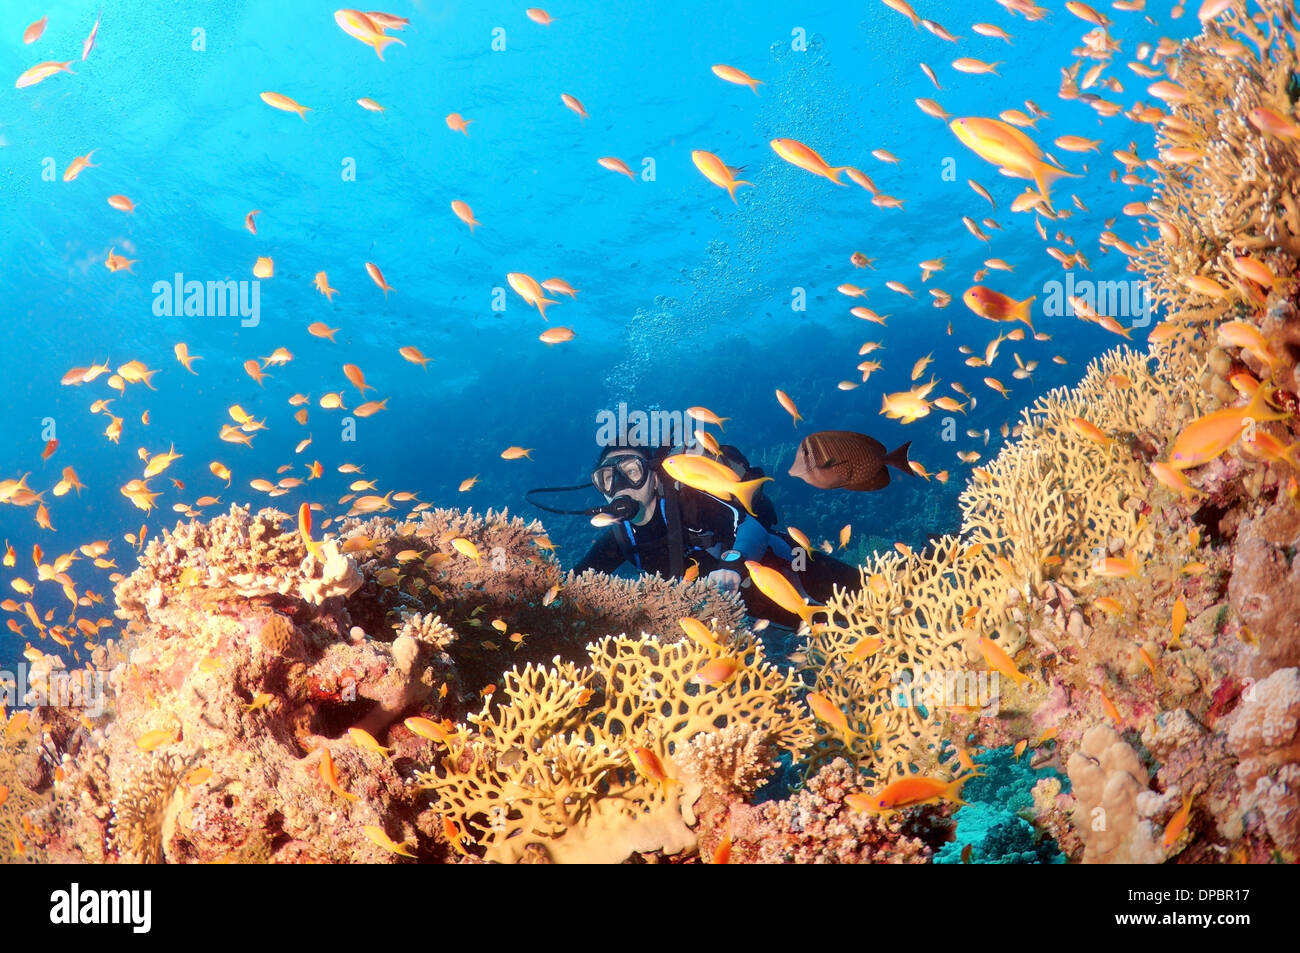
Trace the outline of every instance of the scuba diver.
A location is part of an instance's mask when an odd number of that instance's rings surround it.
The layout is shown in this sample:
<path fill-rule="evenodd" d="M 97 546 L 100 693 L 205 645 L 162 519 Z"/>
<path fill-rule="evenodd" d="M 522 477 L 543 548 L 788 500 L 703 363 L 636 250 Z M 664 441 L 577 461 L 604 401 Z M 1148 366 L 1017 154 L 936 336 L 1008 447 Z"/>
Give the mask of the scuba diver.
<path fill-rule="evenodd" d="M 851 589 L 860 586 L 859 569 L 820 553 L 805 555 L 797 572 L 792 540 L 774 528 L 778 518 L 774 506 L 761 490 L 754 496 L 752 517 L 742 505 L 679 483 L 664 472 L 661 462 L 671 454 L 670 450 L 616 445 L 604 448 L 591 472 L 591 484 L 606 498 L 606 505 L 581 511 L 557 510 L 531 500 L 531 494 L 582 489 L 589 484 L 531 490 L 528 495 L 533 504 L 553 512 L 607 514 L 614 519 L 575 567 L 577 573 L 590 569 L 610 573 L 627 564 L 644 573 L 658 573 L 668 578 L 681 578 L 693 565 L 701 576 L 724 591 L 740 592 L 750 615 L 795 629 L 800 620 L 765 597 L 749 579 L 744 563 L 750 559 L 781 572 L 803 596 L 822 603 L 831 597 L 834 585 Z M 736 447 L 723 445 L 721 461 L 747 481 L 763 478 L 761 469 L 752 467 Z"/>

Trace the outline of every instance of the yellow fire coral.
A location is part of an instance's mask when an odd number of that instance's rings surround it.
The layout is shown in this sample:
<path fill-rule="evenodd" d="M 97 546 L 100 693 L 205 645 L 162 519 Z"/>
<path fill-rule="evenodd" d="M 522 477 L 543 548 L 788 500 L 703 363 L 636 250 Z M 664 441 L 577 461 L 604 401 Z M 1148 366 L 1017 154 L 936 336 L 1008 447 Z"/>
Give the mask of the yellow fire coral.
<path fill-rule="evenodd" d="M 966 545 L 950 535 L 936 542 L 932 552 L 904 556 L 894 552 L 873 555 L 863 570 L 864 585 L 855 592 L 837 592 L 829 604 L 831 621 L 813 627 L 806 649 L 807 664 L 814 672 L 814 688 L 846 713 L 853 736 L 845 740 L 824 723 L 818 722 L 826 754 L 846 750 L 864 767 L 870 767 L 885 782 L 908 774 L 908 766 L 935 762 L 943 728 L 940 706 L 921 704 L 920 688 L 967 669 L 963 643 L 967 637 L 963 614 L 968 607 L 989 602 L 997 591 L 1006 589 L 989 559 L 964 557 Z"/>
<path fill-rule="evenodd" d="M 470 727 L 448 733 L 447 753 L 419 777 L 457 836 L 467 835 L 484 849 L 488 861 L 515 862 L 540 845 L 558 862 L 619 862 L 636 852 L 661 851 L 671 854 L 694 848 L 692 808 L 703 782 L 684 771 L 686 747 L 699 736 L 745 724 L 763 733 L 768 744 L 796 755 L 812 741 L 811 723 L 797 698 L 795 677 L 766 663 L 761 643 L 742 635 L 728 649 L 744 666 L 726 682 L 714 687 L 692 679 L 714 656 L 710 649 L 685 640 L 670 644 L 645 635 L 608 637 L 588 646 L 589 668 L 560 662 L 548 669 L 530 665 L 507 673 L 497 696 L 500 703 L 469 717 Z M 643 747 L 662 767 L 662 773 L 635 766 L 631 751 Z"/>
<path fill-rule="evenodd" d="M 1023 609 L 1046 595 L 1048 582 L 1082 589 L 1094 579 L 1094 561 L 1118 551 L 1139 560 L 1151 547 L 1151 533 L 1138 513 L 1148 481 L 1131 445 L 1153 439 L 1176 385 L 1137 352 L 1119 348 L 1092 362 L 1078 387 L 1051 391 L 1024 413 L 1022 432 L 968 486 L 960 498 L 964 516 L 963 535 L 934 540 L 923 554 L 876 553 L 863 568 L 864 585 L 856 592 L 838 594 L 830 603 L 830 621 L 812 631 L 806 649 L 816 688 L 846 712 L 858 735 L 845 740 L 824 729 L 828 750 L 843 746 L 864 766 L 887 781 L 934 766 L 949 713 L 977 709 L 1000 691 L 979 682 L 986 664 L 974 647 L 977 635 L 986 635 L 1013 657 L 1031 635 Z M 1109 442 L 1090 440 L 1071 421 L 1085 416 Z M 1129 386 L 1115 387 L 1114 376 L 1123 375 Z"/>
<path fill-rule="evenodd" d="M 1123 347 L 1092 361 L 1083 380 L 1075 388 L 1050 391 L 1024 412 L 1021 438 L 1007 445 L 986 468 L 987 478 L 974 477 L 960 498 L 964 518 L 963 529 L 969 541 L 993 547 L 1007 559 L 1014 572 L 1010 581 L 1019 589 L 1038 588 L 1047 577 L 1077 588 L 1093 577 L 1091 563 L 1116 551 L 1140 557 L 1148 543 L 1143 536 L 1138 505 L 1146 494 L 1148 478 L 1134 452 L 1134 443 L 1142 444 L 1160 430 L 1164 414 L 1178 388 L 1163 372 L 1151 368 L 1149 359 Z M 1101 441 L 1085 435 L 1086 423 L 1100 431 Z M 1115 384 L 1116 375 L 1122 376 L 1127 386 Z"/>

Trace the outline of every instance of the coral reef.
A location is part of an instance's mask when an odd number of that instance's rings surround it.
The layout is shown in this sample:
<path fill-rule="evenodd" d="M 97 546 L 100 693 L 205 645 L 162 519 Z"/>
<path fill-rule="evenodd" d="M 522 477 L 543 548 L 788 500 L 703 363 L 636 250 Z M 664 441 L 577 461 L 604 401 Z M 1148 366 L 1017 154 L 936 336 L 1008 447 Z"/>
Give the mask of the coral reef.
<path fill-rule="evenodd" d="M 488 861 L 975 862 L 1197 863 L 1295 861 L 1300 854 L 1300 477 L 1296 454 L 1300 345 L 1300 150 L 1294 126 L 1300 28 L 1283 0 L 1263 0 L 1252 19 L 1231 7 L 1198 38 L 1164 52 L 1167 107 L 1134 107 L 1132 117 L 1156 126 L 1155 194 L 1137 210 L 1159 235 L 1126 253 L 1166 309 L 1146 352 L 1122 346 L 1092 361 L 1077 386 L 1049 391 L 1023 412 L 1017 433 L 960 493 L 961 531 L 863 558 L 861 588 L 836 594 L 805 635 L 796 670 L 780 669 L 745 623 L 742 601 L 704 583 L 563 573 L 541 525 L 502 513 L 416 508 L 404 518 L 344 519 L 311 550 L 280 511 L 234 506 L 226 516 L 180 524 L 149 542 L 115 592 L 123 639 L 93 645 L 85 670 L 108 677 L 111 715 L 97 722 L 42 705 L 7 722 L 0 747 L 0 832 L 19 858 L 61 861 Z M 984 749 L 964 805 L 922 805 L 884 816 L 856 812 L 845 798 L 919 775 L 955 777 Z M 1215 411 L 1232 424 L 1225 445 L 1188 466 L 1173 453 Z M 762 788 L 786 769 L 804 782 L 789 798 L 758 804 Z M 33 650 L 36 684 L 67 673 L 64 661 Z M 677 621 L 688 615 L 708 623 L 709 640 L 685 639 Z"/>
<path fill-rule="evenodd" d="M 945 740 L 989 746 L 1034 742 L 1034 763 L 1068 769 L 1072 794 L 1044 778 L 1034 787 L 1033 823 L 1054 836 L 1071 858 L 1094 862 L 1200 862 L 1297 856 L 1297 805 L 1291 675 L 1300 658 L 1294 555 L 1300 540 L 1294 413 L 1300 338 L 1294 277 L 1300 252 L 1295 140 L 1271 131 L 1259 108 L 1293 121 L 1297 26 L 1285 3 L 1268 0 L 1250 21 L 1234 9 L 1168 58 L 1170 112 L 1147 109 L 1137 118 L 1157 124 L 1156 196 L 1144 205 L 1160 236 L 1131 254 L 1168 313 L 1154 329 L 1148 355 L 1123 346 L 1092 362 L 1078 386 L 1048 392 L 1023 414 L 1018 436 L 975 473 L 961 496 L 962 533 L 933 541 L 922 553 L 874 555 L 863 567 L 864 589 L 832 601 L 829 621 L 809 634 L 806 663 L 816 688 L 839 704 L 860 736 L 844 746 L 863 772 L 883 782 L 915 772 L 932 772 Z M 971 712 L 969 703 L 895 707 L 906 687 L 934 668 L 953 678 L 994 665 L 978 650 L 980 636 L 1001 647 L 1018 673 L 1000 680 L 997 711 Z M 1159 471 L 1191 424 L 1259 389 L 1269 421 L 1243 420 L 1241 437 L 1198 466 L 1178 469 L 1185 486 Z M 1165 845 L 1164 832 L 1186 798 L 1191 798 L 1186 832 Z M 1231 37 L 1247 41 L 1222 54 Z"/>
<path fill-rule="evenodd" d="M 508 699 L 531 705 L 519 679 L 538 678 L 540 658 L 550 658 L 576 680 L 579 671 L 558 655 L 601 661 L 580 675 L 594 697 L 571 713 L 583 723 L 607 701 L 601 746 L 577 741 L 552 769 L 598 789 L 613 830 L 636 810 L 632 792 L 659 807 L 665 838 L 616 850 L 693 846 L 688 799 L 636 775 L 625 752 L 631 737 L 660 751 L 674 774 L 673 751 L 682 751 L 682 777 L 697 793 L 714 784 L 752 790 L 773 771 L 772 752 L 800 750 L 810 734 L 806 714 L 795 708 L 794 682 L 762 660 L 762 646 L 730 629 L 744 614 L 740 600 L 703 585 L 563 574 L 542 548 L 541 526 L 504 515 L 425 511 L 417 519 L 348 521 L 320 544 L 325 559 L 313 558 L 282 512 L 238 507 L 205 523 L 185 522 L 152 541 L 115 592 L 127 639 L 96 648 L 96 662 L 109 678 L 111 717 L 101 726 L 69 720 L 53 708 L 35 708 L 27 732 L 56 730 L 62 758 L 30 759 L 31 771 L 15 770 L 6 816 L 25 817 L 25 847 L 55 861 L 135 862 L 396 860 L 402 854 L 442 861 L 468 853 L 416 782 L 416 768 L 436 757 L 438 746 L 401 723 L 404 717 L 473 719 L 495 741 L 515 711 Z M 683 639 L 676 619 L 693 611 L 709 612 L 724 644 L 747 664 L 729 685 L 713 688 L 688 680 L 715 652 Z M 542 854 L 580 855 L 581 831 L 565 838 L 562 824 Z M 651 681 L 663 681 L 663 704 L 677 703 L 677 714 L 656 708 Z M 710 758 L 736 748 L 726 780 Z M 465 556 L 452 539 L 473 540 L 480 558 Z M 605 791 L 612 777 L 623 777 L 622 802 Z M 547 736 L 536 724 L 525 733 L 528 746 Z M 623 635 L 652 625 L 663 637 Z M 484 745 L 483 735 L 466 733 L 465 744 Z M 61 663 L 48 655 L 37 676 Z M 537 847 L 517 856 L 536 860 Z M 582 637 L 600 638 L 584 651 Z"/>
<path fill-rule="evenodd" d="M 1076 801 L 1074 823 L 1084 843 L 1083 863 L 1156 863 L 1164 858 L 1150 823 L 1139 818 L 1139 796 L 1147 792 L 1147 773 L 1134 750 L 1107 725 L 1097 725 L 1084 735 L 1078 750 L 1071 755 L 1067 766 Z"/>
<path fill-rule="evenodd" d="M 1050 768 L 1035 769 L 1026 757 L 1017 758 L 1012 748 L 999 748 L 981 755 L 975 762 L 980 772 L 963 787 L 962 798 L 968 802 L 953 814 L 956 829 L 954 839 L 940 848 L 934 856 L 934 863 L 984 863 L 1009 864 L 1063 863 L 1066 859 L 1048 830 L 1035 826 L 1039 812 L 1033 794 L 1039 783 L 1057 781 L 1058 775 Z"/>

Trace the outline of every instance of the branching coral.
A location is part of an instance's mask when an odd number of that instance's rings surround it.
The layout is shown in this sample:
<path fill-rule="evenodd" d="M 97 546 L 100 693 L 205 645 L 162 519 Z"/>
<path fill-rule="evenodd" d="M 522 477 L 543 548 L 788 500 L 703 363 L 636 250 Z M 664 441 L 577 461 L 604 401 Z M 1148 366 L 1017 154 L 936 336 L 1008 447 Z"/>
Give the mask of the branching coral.
<path fill-rule="evenodd" d="M 1294 276 L 1300 256 L 1300 153 L 1294 140 L 1270 130 L 1260 109 L 1294 123 L 1294 77 L 1300 68 L 1300 39 L 1293 5 L 1287 0 L 1260 0 L 1258 16 L 1248 17 L 1235 6 L 1206 26 L 1203 36 L 1185 42 L 1170 61 L 1174 88 L 1168 112 L 1156 125 L 1161 175 L 1148 206 L 1161 235 L 1135 259 L 1179 332 L 1158 350 L 1174 372 L 1198 378 L 1200 355 L 1220 322 L 1240 319 L 1255 323 L 1254 308 L 1270 288 L 1259 281 L 1263 273 L 1242 268 L 1235 258 L 1252 255 L 1275 276 Z M 1292 369 L 1298 352 L 1293 337 L 1276 356 Z"/>
<path fill-rule="evenodd" d="M 1092 362 L 1077 387 L 1050 391 L 1025 412 L 1021 437 L 1004 448 L 962 494 L 963 530 L 970 542 L 983 543 L 1003 555 L 1013 570 L 1010 582 L 1023 591 L 1037 589 L 1048 576 L 1076 589 L 1089 580 L 1091 562 L 1116 550 L 1141 554 L 1143 544 L 1138 507 L 1149 481 L 1133 451 L 1158 434 L 1178 384 L 1158 369 L 1153 370 L 1148 359 L 1128 349 L 1117 349 Z M 1106 446 L 1082 434 L 1076 420 L 1093 424 L 1111 441 Z M 1117 387 L 1110 379 L 1122 374 L 1129 386 Z"/>
<path fill-rule="evenodd" d="M 813 672 L 813 688 L 846 713 L 853 736 L 846 738 L 819 721 L 823 749 L 828 753 L 847 749 L 861 766 L 872 769 L 884 783 L 908 773 L 910 765 L 922 770 L 935 764 L 946 712 L 919 692 L 923 684 L 933 685 L 965 672 L 966 611 L 972 606 L 987 605 L 1006 590 L 988 560 L 968 558 L 961 540 L 945 536 L 924 554 L 878 553 L 863 570 L 864 586 L 853 592 L 837 592 L 829 604 L 829 622 L 814 626 L 808 638 L 806 666 Z M 979 705 L 979 701 L 962 699 L 962 703 Z"/>
<path fill-rule="evenodd" d="M 17 722 L 6 723 L 0 720 L 0 856 L 8 863 L 36 862 L 42 855 L 32 818 L 35 812 L 49 801 L 49 792 L 39 794 L 31 788 L 33 762 L 40 761 L 42 753 L 38 735 L 29 725 L 19 729 Z M 30 713 L 23 713 L 25 721 Z"/>
<path fill-rule="evenodd" d="M 511 661 L 541 664 L 558 655 L 570 661 L 582 661 L 582 645 L 606 635 L 649 632 L 669 641 L 682 637 L 676 620 L 688 615 L 715 620 L 720 627 L 738 627 L 745 611 L 739 598 L 701 581 L 686 583 L 650 575 L 628 580 L 597 573 L 563 574 L 558 562 L 541 547 L 549 546 L 541 524 L 490 511 L 482 516 L 437 508 L 402 523 L 383 517 L 343 523 L 342 548 L 360 557 L 368 583 L 347 603 L 354 618 L 370 634 L 403 633 L 438 646 L 455 662 L 460 683 L 473 690 L 491 684 Z M 470 542 L 479 558 L 468 556 L 453 547 L 455 538 Z"/>
<path fill-rule="evenodd" d="M 549 670 L 529 665 L 505 674 L 500 704 L 469 717 L 470 726 L 448 734 L 447 753 L 419 778 L 451 825 L 481 845 L 488 860 L 517 862 L 532 845 L 541 845 L 554 861 L 619 862 L 635 852 L 676 853 L 695 846 L 691 808 L 704 783 L 681 770 L 693 760 L 685 751 L 699 736 L 745 725 L 762 735 L 759 743 L 796 754 L 811 742 L 811 723 L 797 700 L 793 675 L 783 674 L 764 660 L 761 643 L 740 639 L 728 649 L 744 666 L 723 684 L 714 686 L 691 680 L 716 655 L 712 649 L 687 640 L 667 644 L 651 636 L 615 636 L 588 646 L 589 668 L 557 661 Z M 645 760 L 634 767 L 633 749 L 644 749 Z"/>

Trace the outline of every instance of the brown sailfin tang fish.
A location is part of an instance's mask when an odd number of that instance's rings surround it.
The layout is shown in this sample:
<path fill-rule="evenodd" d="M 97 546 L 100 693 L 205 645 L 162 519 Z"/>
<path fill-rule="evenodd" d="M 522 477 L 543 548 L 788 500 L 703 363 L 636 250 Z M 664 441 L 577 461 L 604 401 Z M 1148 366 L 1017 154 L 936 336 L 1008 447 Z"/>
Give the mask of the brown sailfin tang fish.
<path fill-rule="evenodd" d="M 867 435 L 849 431 L 821 431 L 805 437 L 798 449 L 789 474 L 821 489 L 846 489 L 858 491 L 872 491 L 884 488 L 890 482 L 888 465 L 914 476 L 907 456 L 910 440 L 890 453 L 878 440 Z"/>

